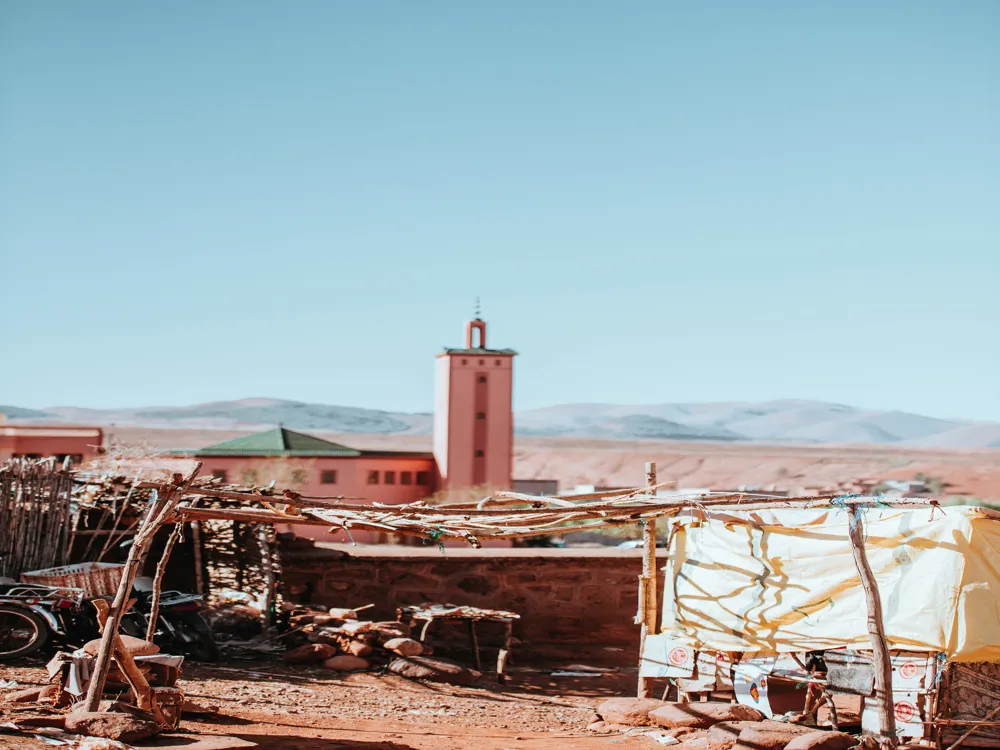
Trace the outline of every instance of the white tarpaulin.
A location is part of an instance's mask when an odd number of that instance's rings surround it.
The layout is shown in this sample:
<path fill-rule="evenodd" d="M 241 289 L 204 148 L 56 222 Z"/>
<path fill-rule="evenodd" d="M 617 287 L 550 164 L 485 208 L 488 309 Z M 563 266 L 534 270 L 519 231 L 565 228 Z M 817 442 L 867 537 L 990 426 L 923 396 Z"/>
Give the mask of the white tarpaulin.
<path fill-rule="evenodd" d="M 870 643 L 866 622 L 867 610 L 848 536 L 849 511 L 838 509 L 808 510 L 784 509 L 737 513 L 692 510 L 677 517 L 666 573 L 662 631 L 673 641 L 698 650 L 773 653 L 819 650 L 841 646 L 867 647 Z M 944 652 L 951 661 L 1000 661 L 1000 514 L 979 508 L 950 507 L 918 509 L 871 508 L 863 512 L 868 558 L 879 585 L 888 640 L 892 649 Z"/>

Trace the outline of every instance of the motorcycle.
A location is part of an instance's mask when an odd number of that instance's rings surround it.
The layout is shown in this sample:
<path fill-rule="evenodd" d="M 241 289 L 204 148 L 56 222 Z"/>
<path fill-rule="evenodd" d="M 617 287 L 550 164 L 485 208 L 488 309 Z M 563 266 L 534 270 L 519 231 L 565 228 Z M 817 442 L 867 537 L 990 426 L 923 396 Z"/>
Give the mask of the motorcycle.
<path fill-rule="evenodd" d="M 0 662 L 14 660 L 37 652 L 51 642 L 68 645 L 79 639 L 79 645 L 98 635 L 97 620 L 83 612 L 84 592 L 80 589 L 55 587 L 31 584 L 21 584 L 9 579 L 0 579 Z"/>
<path fill-rule="evenodd" d="M 177 591 L 161 591 L 154 642 L 167 652 L 184 654 L 195 661 L 213 662 L 219 659 L 218 646 L 210 627 L 201 614 L 203 599 L 201 595 L 184 593 Z M 123 620 L 122 629 L 126 634 L 143 639 L 147 631 L 153 596 L 151 579 L 140 577 L 136 579 L 133 595 L 137 598 L 136 604 Z"/>
<path fill-rule="evenodd" d="M 0 662 L 22 658 L 51 645 L 74 648 L 99 637 L 99 629 L 95 613 L 81 590 L 19 583 L 7 579 L 0 582 Z M 202 596 L 174 591 L 164 591 L 161 595 L 154 640 L 164 651 L 183 654 L 196 661 L 216 661 L 219 655 L 218 648 L 210 628 L 201 615 Z M 141 639 L 145 638 L 151 611 L 152 593 L 149 579 L 136 580 L 136 603 L 122 618 L 121 629 L 124 633 Z"/>

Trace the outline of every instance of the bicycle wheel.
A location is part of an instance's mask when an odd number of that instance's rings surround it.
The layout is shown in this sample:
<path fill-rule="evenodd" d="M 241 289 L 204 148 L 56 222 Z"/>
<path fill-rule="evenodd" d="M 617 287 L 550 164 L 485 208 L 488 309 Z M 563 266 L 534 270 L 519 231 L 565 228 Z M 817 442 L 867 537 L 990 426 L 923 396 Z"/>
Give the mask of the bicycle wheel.
<path fill-rule="evenodd" d="M 0 661 L 9 661 L 23 657 L 39 650 L 48 640 L 48 625 L 41 616 L 27 608 L 14 605 L 0 605 Z"/>

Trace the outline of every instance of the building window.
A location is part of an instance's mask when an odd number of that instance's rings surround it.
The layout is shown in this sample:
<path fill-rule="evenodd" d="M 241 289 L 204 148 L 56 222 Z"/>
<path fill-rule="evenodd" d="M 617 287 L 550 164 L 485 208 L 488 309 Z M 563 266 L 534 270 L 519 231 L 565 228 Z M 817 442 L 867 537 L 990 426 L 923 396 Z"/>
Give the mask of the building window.
<path fill-rule="evenodd" d="M 486 416 L 485 412 L 477 412 L 476 417 L 477 420 L 485 420 Z"/>
<path fill-rule="evenodd" d="M 484 366 L 485 364 L 485 360 L 481 360 L 483 359 L 479 360 L 479 364 L 480 366 Z"/>
<path fill-rule="evenodd" d="M 412 485 L 412 472 L 406 471 L 400 472 L 400 484 L 405 485 Z"/>
<path fill-rule="evenodd" d="M 501 361 L 500 359 L 496 359 L 495 362 L 495 366 L 501 366 Z"/>
<path fill-rule="evenodd" d="M 227 482 L 227 474 L 226 470 L 222 469 L 217 469 L 212 471 L 213 478 L 218 479 L 220 482 L 225 483 Z"/>
<path fill-rule="evenodd" d="M 292 470 L 290 478 L 292 483 L 297 484 L 304 484 L 308 479 L 308 475 L 306 470 L 300 468 Z"/>
<path fill-rule="evenodd" d="M 484 455 L 484 451 L 482 450 L 476 450 L 475 452 L 475 456 L 478 457 L 483 457 Z"/>
<path fill-rule="evenodd" d="M 389 485 L 394 485 L 396 477 L 394 471 L 384 471 L 384 484 Z"/>
<path fill-rule="evenodd" d="M 416 484 L 420 486 L 427 486 L 429 483 L 429 473 L 425 472 L 417 471 L 416 474 Z"/>
<path fill-rule="evenodd" d="M 255 470 L 250 469 L 248 470 L 244 470 L 241 477 L 242 481 L 242 484 L 249 485 L 254 485 L 258 480 L 258 476 Z"/>
<path fill-rule="evenodd" d="M 467 359 L 462 359 L 461 362 L 462 366 L 467 365 L 468 361 Z"/>
<path fill-rule="evenodd" d="M 375 485 L 379 484 L 379 473 L 376 469 L 368 472 L 368 476 L 367 483 L 370 485 Z"/>
<path fill-rule="evenodd" d="M 322 484 L 337 484 L 337 474 L 336 470 L 322 470 L 320 480 Z"/>
<path fill-rule="evenodd" d="M 479 375 L 478 382 L 481 383 L 486 383 L 487 379 L 485 375 L 481 375 L 480 377 Z"/>

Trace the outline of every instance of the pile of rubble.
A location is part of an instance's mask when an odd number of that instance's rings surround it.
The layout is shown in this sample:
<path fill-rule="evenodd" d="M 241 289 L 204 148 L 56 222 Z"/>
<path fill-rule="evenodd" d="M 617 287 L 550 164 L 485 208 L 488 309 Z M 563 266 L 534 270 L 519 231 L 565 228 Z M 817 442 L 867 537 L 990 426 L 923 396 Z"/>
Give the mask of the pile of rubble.
<path fill-rule="evenodd" d="M 617 732 L 646 734 L 663 744 L 706 747 L 710 750 L 848 750 L 864 744 L 862 739 L 850 734 L 768 719 L 757 709 L 739 704 L 700 702 L 673 703 L 652 699 L 628 698 L 615 698 L 605 701 L 596 709 L 600 719 L 587 727 L 592 731 L 604 734 Z"/>
<path fill-rule="evenodd" d="M 406 623 L 395 621 L 371 621 L 361 619 L 359 612 L 368 607 L 356 609 L 339 608 L 291 614 L 290 623 L 301 644 L 285 652 L 282 657 L 286 663 L 315 665 L 338 672 L 349 672 L 374 670 L 385 671 L 409 678 L 456 684 L 469 684 L 481 677 L 480 673 L 448 660 L 431 657 L 433 652 L 430 647 L 410 637 L 410 628 Z"/>

